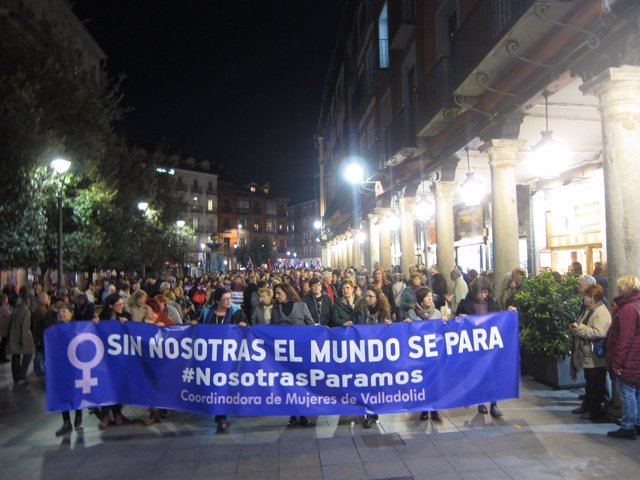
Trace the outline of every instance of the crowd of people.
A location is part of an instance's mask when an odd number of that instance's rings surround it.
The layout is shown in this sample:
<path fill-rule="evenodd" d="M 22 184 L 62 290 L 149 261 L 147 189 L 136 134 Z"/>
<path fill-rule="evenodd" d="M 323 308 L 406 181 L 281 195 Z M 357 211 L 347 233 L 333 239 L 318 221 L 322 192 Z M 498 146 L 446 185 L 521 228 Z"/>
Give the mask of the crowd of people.
<path fill-rule="evenodd" d="M 32 289 L 24 286 L 19 289 L 5 288 L 0 296 L 0 362 L 8 361 L 6 355 L 11 355 L 13 378 L 16 386 L 26 383 L 29 366 L 34 359 L 34 370 L 37 375 L 44 375 L 44 330 L 55 323 L 77 320 L 103 321 L 107 320 L 145 322 L 161 328 L 168 325 L 235 324 L 244 327 L 255 325 L 317 325 L 334 328 L 363 324 L 388 325 L 394 322 L 445 320 L 451 316 L 479 314 L 514 308 L 514 299 L 527 273 L 518 266 L 502 281 L 500 299 L 493 299 L 494 283 L 492 272 L 463 271 L 458 266 L 448 273 L 452 286 L 450 290 L 443 272 L 436 267 L 412 266 L 405 275 L 374 265 L 372 271 L 350 268 L 319 271 L 296 269 L 276 271 L 247 271 L 178 278 L 168 275 L 159 280 L 153 274 L 142 282 L 125 276 L 112 276 L 89 284 L 82 289 L 75 286 L 49 294 L 37 282 Z M 611 311 L 606 297 L 608 277 L 605 265 L 597 265 L 593 276 L 583 275 L 581 265 L 574 261 L 568 273 L 580 276 L 579 285 L 583 306 L 578 318 L 568 327 L 574 338 L 572 368 L 585 371 L 586 389 L 581 406 L 572 411 L 587 420 L 604 421 L 603 404 L 608 396 L 607 372 L 614 377 L 623 406 L 621 428 L 608 434 L 618 438 L 635 438 L 640 432 L 640 281 L 634 277 L 623 277 L 617 281 L 618 296 L 613 299 Z M 91 410 L 99 419 L 100 428 L 127 423 L 120 404 Z M 72 426 L 69 412 L 63 412 L 63 425 L 55 434 L 62 435 L 82 426 L 82 411 L 77 411 Z M 157 423 L 170 412 L 150 406 L 146 425 Z M 495 401 L 489 407 L 478 405 L 478 413 L 499 417 L 503 415 Z M 290 427 L 313 425 L 306 416 L 291 416 L 288 423 Z M 421 412 L 420 420 L 442 421 L 438 411 Z M 219 432 L 228 429 L 227 416 L 218 414 L 215 418 Z M 370 429 L 378 415 L 364 415 L 362 426 Z M 598 342 L 606 346 L 606 357 L 596 347 Z"/>

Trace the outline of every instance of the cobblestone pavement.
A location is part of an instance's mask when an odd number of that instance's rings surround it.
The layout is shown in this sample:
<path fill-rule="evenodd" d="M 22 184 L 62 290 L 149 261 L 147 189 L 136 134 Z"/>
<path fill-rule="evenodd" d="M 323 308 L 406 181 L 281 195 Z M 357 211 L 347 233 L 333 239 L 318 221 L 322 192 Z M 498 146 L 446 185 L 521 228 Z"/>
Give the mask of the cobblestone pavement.
<path fill-rule="evenodd" d="M 31 376 L 28 386 L 12 386 L 8 364 L 1 364 L 0 371 L 0 479 L 124 480 L 129 479 L 278 479 L 325 480 L 374 479 L 477 479 L 640 478 L 640 441 L 608 439 L 605 432 L 618 427 L 611 424 L 592 424 L 569 412 L 578 405 L 577 391 L 554 391 L 535 382 L 529 377 L 522 377 L 520 399 L 500 402 L 504 416 L 498 420 L 478 413 L 475 407 L 442 411 L 443 423 L 420 422 L 417 414 L 381 415 L 378 423 L 369 430 L 363 429 L 357 417 L 318 416 L 315 427 L 287 429 L 285 417 L 230 417 L 231 425 L 227 433 L 216 433 L 213 417 L 176 412 L 161 423 L 150 427 L 144 426 L 145 408 L 125 407 L 124 412 L 130 421 L 126 425 L 99 430 L 96 418 L 85 413 L 84 429 L 61 439 L 53 434 L 61 424 L 61 415 L 45 412 L 44 381 Z"/>

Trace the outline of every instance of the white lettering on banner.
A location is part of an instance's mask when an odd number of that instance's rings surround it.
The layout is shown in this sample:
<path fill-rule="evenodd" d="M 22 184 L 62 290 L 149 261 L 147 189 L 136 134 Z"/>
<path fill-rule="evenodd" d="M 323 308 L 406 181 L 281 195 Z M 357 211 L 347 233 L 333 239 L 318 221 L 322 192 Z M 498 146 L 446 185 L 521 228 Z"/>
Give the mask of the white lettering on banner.
<path fill-rule="evenodd" d="M 175 359 L 180 357 L 186 360 L 194 359 L 201 361 L 208 359 L 212 361 L 263 361 L 267 358 L 263 339 L 253 339 L 250 343 L 246 338 L 239 341 L 232 339 L 209 339 L 185 337 L 179 340 L 173 337 L 165 338 L 157 336 L 149 338 L 149 358 L 162 358 Z M 121 335 L 111 335 L 108 342 L 112 348 L 108 352 L 113 355 L 118 355 L 124 350 L 118 342 Z M 293 340 L 289 345 L 292 349 Z"/>
<path fill-rule="evenodd" d="M 322 396 L 312 395 L 308 393 L 304 395 L 300 395 L 296 393 L 288 393 L 285 398 L 285 403 L 291 405 L 303 405 L 307 407 L 314 405 L 337 405 L 337 398 L 334 396 Z"/>
<path fill-rule="evenodd" d="M 320 347 L 317 341 L 312 340 L 310 344 L 311 350 L 311 362 L 331 363 L 380 362 L 384 360 L 393 361 L 399 360 L 400 352 L 400 345 L 397 339 L 393 338 L 383 341 L 378 339 L 358 340 L 340 340 L 324 341 Z"/>
<path fill-rule="evenodd" d="M 427 334 L 422 337 L 418 336 L 413 336 L 408 339 L 409 349 L 410 347 L 409 357 L 416 359 L 423 357 L 437 357 L 438 355 L 436 342 L 437 336 L 436 334 Z M 421 343 L 422 340 L 423 346 Z"/>
<path fill-rule="evenodd" d="M 300 356 L 296 356 L 295 351 L 295 340 L 291 339 L 287 340 L 283 339 L 276 339 L 274 341 L 274 345 L 275 361 L 293 362 L 300 363 L 304 360 Z"/>
<path fill-rule="evenodd" d="M 245 396 L 238 393 L 231 395 L 218 395 L 215 391 L 205 395 L 201 394 L 192 393 L 185 389 L 182 389 L 180 396 L 182 401 L 193 403 L 223 405 L 262 405 L 262 397 L 256 396 Z"/>
<path fill-rule="evenodd" d="M 504 346 L 498 327 L 492 326 L 489 333 L 489 343 L 487 346 L 486 337 L 486 330 L 482 329 L 473 329 L 472 334 L 473 340 L 469 337 L 469 332 L 465 330 L 459 332 L 446 332 L 444 335 L 447 355 L 454 353 L 453 348 L 457 346 L 457 353 L 471 352 L 483 350 L 491 350 L 497 347 L 502 349 Z"/>
<path fill-rule="evenodd" d="M 408 392 L 403 392 L 399 390 L 396 394 L 387 394 L 383 392 L 379 392 L 375 394 L 361 393 L 362 402 L 368 405 L 378 405 L 386 403 L 392 403 L 422 401 L 426 401 L 426 392 L 424 388 L 419 391 L 416 389 L 412 389 Z"/>
<path fill-rule="evenodd" d="M 209 386 L 213 385 L 218 387 L 227 386 L 235 387 L 240 386 L 247 387 L 256 385 L 260 387 L 287 386 L 308 386 L 315 387 L 321 385 L 332 388 L 404 385 L 409 383 L 416 384 L 423 382 L 423 372 L 419 369 L 410 371 L 359 373 L 328 374 L 318 369 L 311 369 L 308 373 L 304 372 L 293 373 L 287 372 L 267 371 L 260 369 L 255 372 L 232 372 L 228 373 L 220 372 L 212 372 L 211 368 L 195 367 L 195 384 L 201 386 Z"/>
<path fill-rule="evenodd" d="M 128 335 L 112 334 L 107 339 L 110 348 L 106 351 L 110 355 L 119 355 L 142 356 L 142 337 L 139 336 L 135 337 Z"/>

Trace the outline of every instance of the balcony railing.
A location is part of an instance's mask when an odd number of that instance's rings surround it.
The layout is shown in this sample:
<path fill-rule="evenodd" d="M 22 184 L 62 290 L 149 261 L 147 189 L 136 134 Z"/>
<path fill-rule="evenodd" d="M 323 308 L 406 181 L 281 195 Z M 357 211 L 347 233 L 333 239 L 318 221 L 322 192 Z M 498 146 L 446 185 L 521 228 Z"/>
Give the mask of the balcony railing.
<path fill-rule="evenodd" d="M 191 212 L 196 213 L 203 213 L 203 207 L 201 206 L 192 206 L 190 210 Z"/>
<path fill-rule="evenodd" d="M 215 195 L 217 194 L 216 190 L 211 188 L 207 188 L 206 193 L 208 195 Z"/>
<path fill-rule="evenodd" d="M 451 39 L 451 52 L 455 60 L 455 84 L 460 85 L 471 72 L 524 13 L 528 9 L 534 4 L 536 0 L 479 0 Z"/>
<path fill-rule="evenodd" d="M 182 183 L 178 183 L 176 187 L 176 190 L 179 191 L 187 192 L 188 190 L 188 188 L 186 184 Z"/>
<path fill-rule="evenodd" d="M 232 208 L 229 206 L 223 206 L 221 207 L 220 208 L 220 212 L 223 213 L 232 213 Z"/>
<path fill-rule="evenodd" d="M 411 112 L 406 108 L 402 108 L 386 129 L 385 132 L 385 156 L 387 159 L 400 150 L 410 147 L 415 147 L 415 125 L 411 125 Z"/>
<path fill-rule="evenodd" d="M 198 186 L 199 187 L 192 186 L 191 189 L 191 193 L 202 193 L 203 190 L 202 187 Z"/>
<path fill-rule="evenodd" d="M 418 125 L 420 129 L 430 122 L 433 118 L 440 110 L 453 107 L 454 103 L 452 99 L 452 94 L 455 88 L 452 79 L 453 74 L 452 69 L 452 59 L 449 57 L 441 57 L 426 78 L 423 89 L 416 94 L 416 102 L 418 106 Z"/>

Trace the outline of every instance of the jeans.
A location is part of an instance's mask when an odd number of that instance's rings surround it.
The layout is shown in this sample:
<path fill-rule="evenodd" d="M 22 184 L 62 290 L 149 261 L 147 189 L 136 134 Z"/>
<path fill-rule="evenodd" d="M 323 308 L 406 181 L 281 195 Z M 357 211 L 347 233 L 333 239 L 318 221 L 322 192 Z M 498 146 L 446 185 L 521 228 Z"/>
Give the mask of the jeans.
<path fill-rule="evenodd" d="M 634 429 L 636 425 L 640 425 L 640 412 L 639 408 L 640 402 L 640 387 L 629 384 L 618 378 L 618 385 L 621 403 L 623 412 L 621 422 L 622 428 L 629 430 Z"/>

